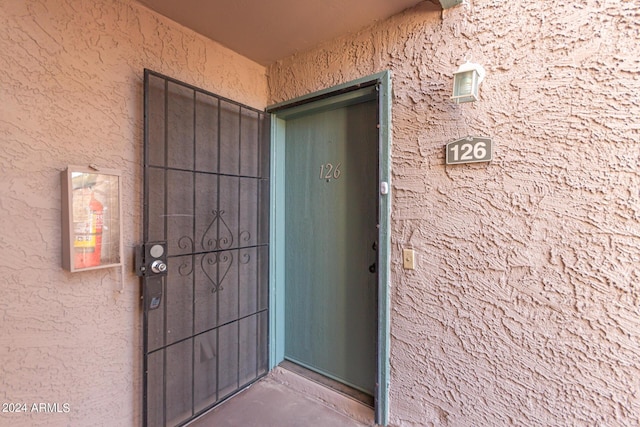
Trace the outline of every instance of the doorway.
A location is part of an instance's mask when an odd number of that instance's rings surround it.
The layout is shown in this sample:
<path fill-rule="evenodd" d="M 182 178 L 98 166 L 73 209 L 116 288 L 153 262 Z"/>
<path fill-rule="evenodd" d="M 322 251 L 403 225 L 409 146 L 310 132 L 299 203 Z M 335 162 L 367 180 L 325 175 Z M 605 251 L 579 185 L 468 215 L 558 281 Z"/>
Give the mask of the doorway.
<path fill-rule="evenodd" d="M 271 293 L 271 348 L 270 363 L 272 367 L 284 360 L 291 361 L 375 397 L 376 423 L 385 425 L 387 421 L 388 381 L 389 300 L 388 286 L 390 246 L 388 229 L 390 218 L 389 212 L 390 78 L 388 71 L 373 76 L 270 107 L 267 111 L 272 113 L 272 128 Z"/>

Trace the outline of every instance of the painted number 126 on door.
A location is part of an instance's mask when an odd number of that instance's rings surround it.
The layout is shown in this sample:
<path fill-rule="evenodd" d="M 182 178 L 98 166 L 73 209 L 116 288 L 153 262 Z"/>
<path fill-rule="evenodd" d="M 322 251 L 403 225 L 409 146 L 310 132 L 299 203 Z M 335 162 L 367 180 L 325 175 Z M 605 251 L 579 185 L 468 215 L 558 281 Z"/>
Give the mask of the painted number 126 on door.
<path fill-rule="evenodd" d="M 333 179 L 338 180 L 342 173 L 341 167 L 341 163 L 334 164 L 332 163 L 321 164 L 320 171 L 320 179 L 328 182 Z"/>

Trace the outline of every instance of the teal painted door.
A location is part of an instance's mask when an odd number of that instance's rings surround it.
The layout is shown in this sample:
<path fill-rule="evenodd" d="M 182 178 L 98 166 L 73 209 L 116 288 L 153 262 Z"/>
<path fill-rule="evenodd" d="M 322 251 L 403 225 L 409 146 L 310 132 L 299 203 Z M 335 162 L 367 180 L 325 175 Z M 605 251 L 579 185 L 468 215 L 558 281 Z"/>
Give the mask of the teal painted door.
<path fill-rule="evenodd" d="M 377 281 L 376 266 L 377 252 L 378 154 L 377 103 L 373 100 L 326 111 L 314 112 L 286 121 L 286 223 L 285 358 L 370 394 L 374 393 L 376 373 L 376 335 L 377 331 L 376 298 Z"/>

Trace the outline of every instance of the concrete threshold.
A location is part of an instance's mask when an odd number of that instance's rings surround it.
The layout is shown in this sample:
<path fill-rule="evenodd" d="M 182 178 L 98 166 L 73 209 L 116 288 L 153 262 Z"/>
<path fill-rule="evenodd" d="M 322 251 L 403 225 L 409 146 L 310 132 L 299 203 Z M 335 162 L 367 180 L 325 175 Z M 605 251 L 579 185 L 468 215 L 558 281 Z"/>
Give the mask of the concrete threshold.
<path fill-rule="evenodd" d="M 314 427 L 361 427 L 374 425 L 374 412 L 372 408 L 352 398 L 282 367 L 276 367 L 267 376 L 187 425 L 191 427 Z"/>

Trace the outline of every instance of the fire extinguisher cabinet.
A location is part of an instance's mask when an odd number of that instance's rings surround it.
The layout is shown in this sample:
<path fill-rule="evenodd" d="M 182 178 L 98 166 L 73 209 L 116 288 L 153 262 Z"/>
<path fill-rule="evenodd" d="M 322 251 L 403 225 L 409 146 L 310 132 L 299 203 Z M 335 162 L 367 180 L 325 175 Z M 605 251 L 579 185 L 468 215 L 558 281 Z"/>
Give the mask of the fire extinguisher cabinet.
<path fill-rule="evenodd" d="M 62 205 L 62 267 L 72 272 L 119 266 L 122 262 L 121 193 L 121 171 L 93 168 L 86 168 L 75 166 L 70 166 L 61 173 Z"/>

